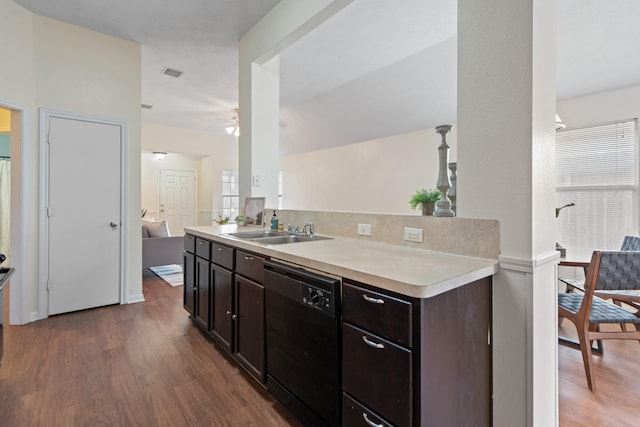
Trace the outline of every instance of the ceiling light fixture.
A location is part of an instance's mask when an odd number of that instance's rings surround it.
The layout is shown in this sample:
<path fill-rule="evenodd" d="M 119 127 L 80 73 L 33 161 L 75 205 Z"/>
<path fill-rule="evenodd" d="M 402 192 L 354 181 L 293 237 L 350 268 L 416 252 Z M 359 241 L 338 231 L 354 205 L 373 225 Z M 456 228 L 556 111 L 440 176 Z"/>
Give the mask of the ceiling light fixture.
<path fill-rule="evenodd" d="M 558 114 L 556 112 L 555 117 L 555 127 L 556 131 L 558 131 L 563 129 L 567 126 L 566 125 L 562 120 Z"/>
<path fill-rule="evenodd" d="M 158 160 L 161 160 L 165 158 L 167 154 L 166 152 L 153 152 L 154 157 Z"/>

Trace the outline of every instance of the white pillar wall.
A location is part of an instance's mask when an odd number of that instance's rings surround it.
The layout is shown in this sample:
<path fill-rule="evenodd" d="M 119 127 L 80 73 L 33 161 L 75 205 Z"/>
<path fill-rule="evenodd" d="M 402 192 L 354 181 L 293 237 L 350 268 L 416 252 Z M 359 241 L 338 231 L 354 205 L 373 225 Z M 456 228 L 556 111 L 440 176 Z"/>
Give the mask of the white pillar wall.
<path fill-rule="evenodd" d="M 277 207 L 278 198 L 279 144 L 279 65 L 278 54 L 282 51 L 353 1 L 349 0 L 282 0 L 239 41 L 239 122 L 240 126 L 239 149 L 239 192 L 241 203 L 248 196 L 265 196 L 267 207 Z"/>
<path fill-rule="evenodd" d="M 555 63 L 555 0 L 502 0 L 458 1 L 458 214 L 465 217 L 500 220 L 501 240 L 500 272 L 493 281 L 494 426 L 549 426 L 558 424 L 557 389 L 557 343 L 556 270 L 558 255 L 555 251 L 554 221 Z"/>

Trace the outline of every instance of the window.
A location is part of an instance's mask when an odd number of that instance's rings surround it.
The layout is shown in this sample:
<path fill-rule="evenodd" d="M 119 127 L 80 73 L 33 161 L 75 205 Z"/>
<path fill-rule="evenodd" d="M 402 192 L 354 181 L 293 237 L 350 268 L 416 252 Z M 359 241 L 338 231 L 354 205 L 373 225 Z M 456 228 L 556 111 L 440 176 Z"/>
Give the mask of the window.
<path fill-rule="evenodd" d="M 557 207 L 573 202 L 576 206 L 563 209 L 557 219 L 557 240 L 560 244 L 605 249 L 619 249 L 624 236 L 628 234 L 638 234 L 639 199 L 638 192 L 637 119 L 557 132 L 556 139 L 556 199 Z"/>
<path fill-rule="evenodd" d="M 238 171 L 227 170 L 223 170 L 222 177 L 222 190 L 223 206 L 222 217 L 228 217 L 233 222 L 238 214 L 239 216 L 239 194 L 238 175 Z"/>

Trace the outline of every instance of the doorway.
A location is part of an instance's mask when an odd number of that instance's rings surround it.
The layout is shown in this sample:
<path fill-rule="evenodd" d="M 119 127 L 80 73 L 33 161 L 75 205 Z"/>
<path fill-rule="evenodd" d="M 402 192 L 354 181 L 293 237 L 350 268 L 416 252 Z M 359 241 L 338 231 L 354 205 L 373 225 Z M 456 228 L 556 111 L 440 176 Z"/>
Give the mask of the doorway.
<path fill-rule="evenodd" d="M 41 146 L 44 159 L 43 211 L 47 213 L 43 224 L 45 275 L 44 287 L 39 295 L 48 301 L 47 314 L 51 315 L 108 305 L 122 303 L 125 294 L 124 271 L 124 229 L 122 225 L 125 209 L 124 191 L 126 187 L 124 171 L 125 157 L 124 141 L 125 123 L 45 112 L 42 122 L 46 128 Z"/>

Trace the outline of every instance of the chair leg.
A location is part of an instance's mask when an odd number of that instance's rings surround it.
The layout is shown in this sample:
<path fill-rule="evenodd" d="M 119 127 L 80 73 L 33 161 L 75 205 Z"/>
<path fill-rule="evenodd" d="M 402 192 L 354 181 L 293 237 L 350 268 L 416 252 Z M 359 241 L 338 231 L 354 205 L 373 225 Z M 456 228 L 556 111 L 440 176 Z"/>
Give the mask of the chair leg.
<path fill-rule="evenodd" d="M 577 330 L 581 352 L 582 354 L 584 367 L 587 380 L 588 386 L 591 391 L 595 391 L 595 380 L 591 363 L 592 356 L 591 347 L 591 341 L 587 339 L 588 335 L 588 327 L 581 328 L 577 326 Z"/>
<path fill-rule="evenodd" d="M 603 344 L 601 339 L 597 339 L 599 340 L 596 340 L 596 353 L 603 355 L 604 351 Z M 589 331 L 595 332 L 599 332 L 600 330 L 600 325 L 598 324 L 591 324 L 589 327 Z M 594 341 L 590 341 L 589 343 L 591 347 Z"/>

